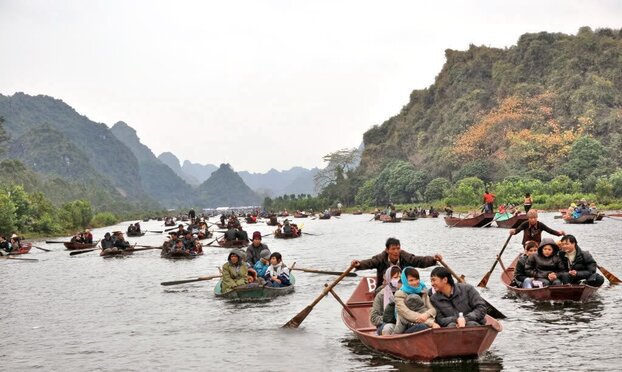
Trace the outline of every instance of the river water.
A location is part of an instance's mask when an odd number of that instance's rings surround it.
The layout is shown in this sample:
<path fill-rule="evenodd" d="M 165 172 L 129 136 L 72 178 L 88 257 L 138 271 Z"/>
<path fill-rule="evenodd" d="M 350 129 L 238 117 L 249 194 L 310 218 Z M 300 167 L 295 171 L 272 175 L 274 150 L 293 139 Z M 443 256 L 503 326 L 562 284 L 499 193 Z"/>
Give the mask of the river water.
<path fill-rule="evenodd" d="M 486 354 L 477 361 L 455 360 L 429 364 L 404 362 L 367 350 L 342 323 L 340 305 L 331 297 L 323 298 L 297 330 L 279 328 L 314 300 L 321 292 L 324 285 L 337 277 L 297 272 L 296 293 L 267 302 L 239 304 L 216 299 L 213 294 L 214 280 L 163 288 L 159 282 L 219 273 L 217 267 L 224 263 L 228 250 L 208 247 L 204 256 L 191 260 L 172 261 L 160 258 L 158 250 L 138 252 L 127 258 L 102 259 L 96 252 L 70 256 L 61 244 L 38 244 L 54 252 L 44 252 L 33 248 L 28 258 L 39 258 L 38 262 L 1 260 L 0 315 L 0 371 L 39 370 L 72 371 L 99 370 L 220 370 L 232 368 L 260 371 L 324 370 L 331 371 L 375 370 L 381 371 L 500 370 L 621 370 L 622 356 L 617 349 L 622 335 L 621 286 L 610 287 L 608 281 L 589 304 L 539 304 L 509 296 L 500 281 L 498 266 L 482 295 L 509 318 L 501 322 L 504 328 Z M 271 249 L 282 253 L 287 264 L 297 261 L 297 267 L 342 270 L 347 268 L 351 260 L 368 258 L 382 251 L 388 236 L 401 239 L 403 249 L 416 254 L 442 253 L 447 264 L 475 285 L 489 269 L 507 237 L 508 230 L 497 228 L 478 229 L 446 227 L 442 218 L 388 224 L 370 220 L 371 215 L 342 215 L 339 219 L 321 220 L 301 219 L 305 232 L 315 234 L 292 240 L 263 239 Z M 581 247 L 592 252 L 602 266 L 622 277 L 622 260 L 617 253 L 622 221 L 607 218 L 593 225 L 567 225 L 545 212 L 539 219 L 554 229 L 562 229 L 576 236 Z M 334 289 L 346 301 L 361 278 L 346 278 Z M 127 239 L 138 244 L 161 245 L 163 234 L 147 233 L 144 237 Z M 520 237 L 513 237 L 504 255 L 506 264 L 520 251 Z M 107 231 L 127 229 L 127 223 L 93 231 L 97 240 Z M 164 230 L 161 221 L 142 222 L 143 230 Z M 269 233 L 273 227 L 258 223 L 248 229 Z M 429 285 L 429 269 L 422 269 L 422 276 Z"/>

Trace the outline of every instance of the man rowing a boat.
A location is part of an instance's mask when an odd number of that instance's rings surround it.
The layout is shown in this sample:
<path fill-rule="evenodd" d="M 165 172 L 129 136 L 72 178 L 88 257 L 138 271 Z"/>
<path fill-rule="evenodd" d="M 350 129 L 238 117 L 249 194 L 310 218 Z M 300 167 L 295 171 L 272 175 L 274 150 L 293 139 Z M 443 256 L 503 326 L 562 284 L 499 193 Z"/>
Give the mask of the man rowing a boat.
<path fill-rule="evenodd" d="M 515 229 L 510 229 L 509 234 L 511 235 L 515 235 L 524 230 L 524 233 L 522 243 L 524 246 L 527 241 L 534 241 L 540 243 L 542 239 L 541 235 L 543 231 L 545 231 L 552 235 L 561 236 L 565 235 L 564 230 L 556 231 L 550 228 L 538 220 L 538 215 L 536 210 L 530 209 L 527 213 L 528 221 L 524 222 Z"/>
<path fill-rule="evenodd" d="M 420 268 L 424 268 L 434 266 L 443 259 L 439 253 L 432 256 L 417 256 L 401 250 L 401 245 L 399 240 L 395 238 L 388 238 L 385 244 L 385 251 L 370 258 L 365 260 L 353 260 L 352 265 L 358 270 L 377 269 L 377 274 L 376 282 L 379 289 L 382 285 L 385 272 L 389 267 L 396 265 L 401 268 L 408 266 Z"/>

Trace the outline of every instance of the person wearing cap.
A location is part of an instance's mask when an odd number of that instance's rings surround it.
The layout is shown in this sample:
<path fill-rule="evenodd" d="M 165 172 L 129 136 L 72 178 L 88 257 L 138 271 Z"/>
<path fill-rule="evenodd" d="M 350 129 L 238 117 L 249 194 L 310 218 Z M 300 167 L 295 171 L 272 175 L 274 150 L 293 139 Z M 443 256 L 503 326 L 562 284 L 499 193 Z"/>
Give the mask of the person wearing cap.
<path fill-rule="evenodd" d="M 573 235 L 565 235 L 561 240 L 560 246 L 561 250 L 559 253 L 560 258 L 564 266 L 564 272 L 560 273 L 559 277 L 563 284 L 576 284 L 583 281 L 588 285 L 596 287 L 602 286 L 604 282 L 604 278 L 596 272 L 597 268 L 597 263 L 589 252 L 580 248 L 576 239 Z"/>
<path fill-rule="evenodd" d="M 252 268 L 260 260 L 262 250 L 267 250 L 269 257 L 270 251 L 266 244 L 262 243 L 262 237 L 260 231 L 255 231 L 252 236 L 252 241 L 249 245 L 246 250 L 246 260 Z"/>
<path fill-rule="evenodd" d="M 271 253 L 270 252 L 267 248 L 262 250 L 261 251 L 259 255 L 260 259 L 255 263 L 253 267 L 256 272 L 257 272 L 258 276 L 262 278 L 264 277 L 269 266 L 269 261 Z"/>
<path fill-rule="evenodd" d="M 522 242 L 523 247 L 527 241 L 534 241 L 540 243 L 542 239 L 541 235 L 543 231 L 556 236 L 562 236 L 566 234 L 563 230 L 557 231 L 550 228 L 538 220 L 538 214 L 536 210 L 532 209 L 527 212 L 527 216 L 528 220 L 524 222 L 515 229 L 510 229 L 509 232 L 510 235 L 515 235 L 524 230 L 524 233 Z"/>
<path fill-rule="evenodd" d="M 226 293 L 237 287 L 246 286 L 248 283 L 248 266 L 243 261 L 244 253 L 239 249 L 233 249 L 229 254 L 226 262 L 222 267 L 221 293 Z"/>
<path fill-rule="evenodd" d="M 540 242 L 537 254 L 530 255 L 525 265 L 525 271 L 529 277 L 535 278 L 532 283 L 534 287 L 538 286 L 561 285 L 562 283 L 558 276 L 564 271 L 564 266 L 558 253 L 559 251 L 559 246 L 550 238 L 545 238 Z"/>

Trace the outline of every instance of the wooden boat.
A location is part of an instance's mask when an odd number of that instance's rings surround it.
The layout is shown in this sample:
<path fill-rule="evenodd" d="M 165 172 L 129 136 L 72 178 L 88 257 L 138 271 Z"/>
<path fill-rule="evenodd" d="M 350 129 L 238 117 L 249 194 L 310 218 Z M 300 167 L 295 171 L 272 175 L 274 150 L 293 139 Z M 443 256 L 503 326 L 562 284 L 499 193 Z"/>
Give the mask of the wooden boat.
<path fill-rule="evenodd" d="M 353 214 L 351 215 L 361 215 L 364 213 L 361 211 L 356 211 L 351 213 Z"/>
<path fill-rule="evenodd" d="M 105 258 L 112 257 L 124 257 L 133 254 L 133 250 L 128 251 L 124 250 L 120 250 L 114 251 L 105 252 L 103 249 L 100 253 L 100 256 Z"/>
<path fill-rule="evenodd" d="M 601 212 L 600 212 L 596 214 L 595 221 L 601 221 L 605 216 L 605 214 Z"/>
<path fill-rule="evenodd" d="M 161 258 L 172 259 L 193 259 L 199 256 L 203 255 L 203 253 L 202 252 L 194 254 L 193 254 L 186 250 L 180 251 L 168 251 L 162 250 L 161 254 Z"/>
<path fill-rule="evenodd" d="M 129 237 L 137 237 L 144 236 L 145 234 L 145 232 L 136 232 L 132 231 L 132 232 L 129 231 L 125 234 Z"/>
<path fill-rule="evenodd" d="M 275 233 L 274 236 L 275 238 L 280 239 L 290 239 L 299 238 L 302 236 L 302 232 L 303 231 L 299 230 L 297 235 L 292 235 L 286 236 L 285 234 L 281 233 L 279 234 Z"/>
<path fill-rule="evenodd" d="M 282 212 L 277 215 L 280 217 L 288 217 L 289 215 L 290 214 L 286 211 Z"/>
<path fill-rule="evenodd" d="M 307 214 L 301 213 L 295 213 L 294 216 L 294 218 L 307 218 L 308 216 Z"/>
<path fill-rule="evenodd" d="M 237 240 L 229 241 L 222 239 L 218 240 L 219 247 L 230 248 L 235 248 L 244 247 L 249 244 L 249 241 L 245 240 Z"/>
<path fill-rule="evenodd" d="M 538 301 L 572 301 L 583 302 L 588 300 L 595 295 L 598 288 L 583 284 L 571 284 L 556 286 L 551 286 L 540 288 L 534 288 L 530 289 L 514 287 L 510 285 L 514 276 L 515 267 L 518 260 L 518 255 L 511 264 L 501 273 L 501 280 L 509 292 L 513 293 L 520 297 L 526 298 Z"/>
<path fill-rule="evenodd" d="M 397 223 L 401 222 L 402 218 L 397 218 L 397 217 L 393 219 L 388 218 L 390 219 L 383 219 L 382 222 L 385 223 Z"/>
<path fill-rule="evenodd" d="M 165 226 L 175 226 L 176 224 L 176 222 L 174 220 L 170 219 L 168 221 L 167 219 L 164 223 Z"/>
<path fill-rule="evenodd" d="M 145 218 L 141 221 L 145 222 L 149 222 L 150 218 Z"/>
<path fill-rule="evenodd" d="M 221 287 L 222 281 L 218 281 L 214 289 L 214 293 L 216 297 L 232 300 L 243 301 L 248 301 L 267 300 L 276 297 L 292 293 L 295 291 L 295 284 L 296 280 L 294 275 L 290 271 L 290 279 L 291 285 L 284 287 L 261 287 L 261 286 L 250 288 L 237 288 L 223 294 L 221 291 Z"/>
<path fill-rule="evenodd" d="M 613 214 L 609 214 L 605 216 L 609 217 L 622 217 L 622 213 L 615 213 Z"/>
<path fill-rule="evenodd" d="M 342 212 L 341 210 L 331 210 L 330 213 L 333 216 L 340 216 Z"/>
<path fill-rule="evenodd" d="M 446 224 L 451 227 L 482 227 L 486 225 L 489 226 L 491 221 L 495 218 L 493 213 L 482 213 L 474 217 L 465 218 L 451 217 L 444 217 Z"/>
<path fill-rule="evenodd" d="M 376 281 L 374 277 L 363 277 L 346 304 L 346 309 L 342 309 L 342 320 L 364 345 L 373 350 L 403 359 L 414 361 L 429 361 L 445 358 L 475 358 L 485 353 L 503 327 L 493 318 L 486 315 L 486 325 L 473 327 L 459 328 L 447 328 L 429 329 L 415 333 L 386 336 L 377 336 L 375 327 L 370 323 L 370 313 L 375 295 Z M 355 316 L 353 317 L 349 314 L 347 309 Z"/>
<path fill-rule="evenodd" d="M 65 242 L 63 243 L 66 248 L 66 250 L 79 250 L 92 248 L 96 246 L 99 241 L 99 240 L 93 243 L 87 243 L 69 242 Z"/>
<path fill-rule="evenodd" d="M 326 215 L 326 216 L 322 214 L 320 214 L 319 216 L 318 214 L 318 219 L 322 220 L 326 220 L 331 218 L 333 216 L 329 215 Z"/>
<path fill-rule="evenodd" d="M 592 214 L 587 214 L 589 215 L 583 215 L 577 218 L 572 218 L 568 219 L 564 218 L 564 221 L 569 224 L 593 224 L 596 217 L 596 216 Z"/>
<path fill-rule="evenodd" d="M 32 243 L 28 242 L 28 243 L 21 242 L 23 243 L 20 243 L 20 247 L 17 249 L 13 249 L 10 253 L 10 255 L 20 255 L 29 253 L 32 247 Z"/>
<path fill-rule="evenodd" d="M 508 228 L 513 229 L 518 227 L 523 222 L 528 220 L 527 216 L 525 213 L 514 215 L 510 213 L 506 213 L 502 214 L 497 213 L 494 218 L 498 227 L 503 228 Z"/>
<path fill-rule="evenodd" d="M 413 221 L 418 219 L 418 217 L 416 216 L 411 216 L 405 215 L 403 214 L 401 218 L 401 220 L 408 221 Z"/>
<path fill-rule="evenodd" d="M 250 217 L 246 217 L 245 220 L 247 224 L 256 224 L 257 222 L 257 220 Z"/>

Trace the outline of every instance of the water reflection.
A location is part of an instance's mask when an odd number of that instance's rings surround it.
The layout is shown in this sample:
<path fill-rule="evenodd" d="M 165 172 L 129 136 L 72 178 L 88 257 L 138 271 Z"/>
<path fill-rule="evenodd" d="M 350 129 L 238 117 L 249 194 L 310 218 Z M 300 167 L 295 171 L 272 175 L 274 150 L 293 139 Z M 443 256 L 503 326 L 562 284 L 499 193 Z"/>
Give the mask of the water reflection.
<path fill-rule="evenodd" d="M 474 371 L 499 371 L 503 369 L 503 362 L 501 358 L 490 351 L 486 353 L 479 359 L 463 359 L 457 358 L 431 362 L 425 362 L 405 361 L 377 351 L 368 348 L 357 338 L 353 335 L 340 340 L 341 344 L 355 355 L 357 361 L 374 370 L 384 370 L 410 372 L 435 372 L 454 371 L 458 370 L 467 372 Z"/>

